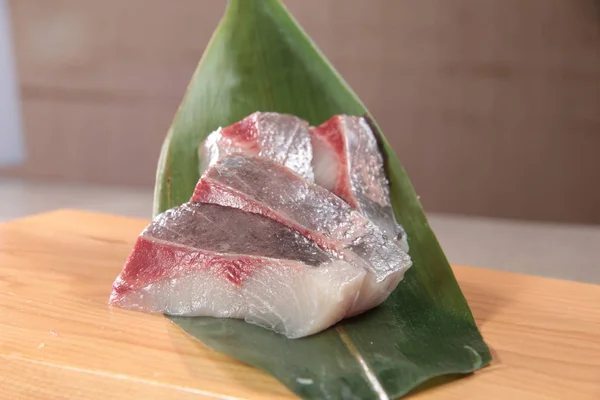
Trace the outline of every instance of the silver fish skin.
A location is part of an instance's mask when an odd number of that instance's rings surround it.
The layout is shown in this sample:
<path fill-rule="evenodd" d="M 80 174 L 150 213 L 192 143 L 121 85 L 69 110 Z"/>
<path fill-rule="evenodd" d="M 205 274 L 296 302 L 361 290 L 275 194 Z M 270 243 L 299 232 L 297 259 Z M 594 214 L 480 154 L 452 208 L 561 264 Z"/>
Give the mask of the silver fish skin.
<path fill-rule="evenodd" d="M 298 233 L 274 220 L 233 208 L 210 204 L 186 203 L 157 216 L 139 237 L 119 276 L 115 280 L 109 303 L 114 306 L 148 312 L 184 316 L 207 316 L 242 319 L 293 338 L 310 335 L 326 329 L 346 316 L 349 308 L 355 303 L 366 274 L 364 270 L 329 254 Z"/>
<path fill-rule="evenodd" d="M 310 128 L 312 140 L 313 154 L 313 168 L 315 175 L 315 182 L 333 192 L 372 221 L 390 238 L 395 239 L 404 250 L 408 252 L 408 243 L 405 231 L 396 221 L 390 199 L 389 182 L 386 176 L 383 158 L 376 138 L 366 119 L 362 117 L 342 115 L 337 115 L 317 127 Z"/>
<path fill-rule="evenodd" d="M 354 315 L 376 306 L 386 299 L 401 280 L 405 272 L 412 264 L 409 255 L 383 233 L 378 227 L 356 210 L 352 209 L 347 203 L 324 188 L 308 181 L 282 165 L 264 158 L 234 154 L 221 160 L 207 170 L 197 185 L 191 200 L 195 202 L 212 203 L 239 209 L 269 217 L 289 227 L 315 243 L 322 249 L 330 252 L 340 258 L 364 269 L 367 273 L 363 287 L 356 303 L 348 315 Z"/>
<path fill-rule="evenodd" d="M 266 158 L 284 165 L 310 181 L 314 180 L 312 165 L 312 147 L 308 123 L 300 118 L 290 115 L 271 112 L 255 112 L 242 120 L 225 128 L 220 128 L 210 134 L 199 147 L 199 157 L 200 161 L 199 170 L 201 177 L 206 169 L 222 158 L 232 154 L 239 153 Z"/>

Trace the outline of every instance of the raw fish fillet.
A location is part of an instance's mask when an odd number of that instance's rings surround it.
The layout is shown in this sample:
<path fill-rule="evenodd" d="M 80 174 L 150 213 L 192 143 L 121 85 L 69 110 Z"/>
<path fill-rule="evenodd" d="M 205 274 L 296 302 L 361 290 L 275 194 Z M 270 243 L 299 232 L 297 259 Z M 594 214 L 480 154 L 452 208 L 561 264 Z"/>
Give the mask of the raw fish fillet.
<path fill-rule="evenodd" d="M 282 165 L 267 159 L 236 154 L 222 159 L 206 171 L 196 187 L 192 198 L 192 202 L 212 203 L 235 208 L 269 217 L 293 229 L 317 244 L 321 248 L 332 252 L 347 261 L 364 269 L 367 273 L 357 301 L 349 315 L 354 315 L 374 307 L 384 301 L 402 278 L 405 272 L 411 265 L 410 257 L 393 241 L 387 238 L 379 228 L 341 199 L 322 187 L 312 183 Z"/>
<path fill-rule="evenodd" d="M 308 122 L 291 115 L 268 112 L 256 112 L 236 123 L 224 128 L 220 128 L 209 135 L 199 149 L 200 169 L 200 176 L 209 167 L 225 156 L 236 153 L 240 153 L 268 158 L 284 165 L 309 180 L 314 180 L 312 165 L 312 149 Z"/>
<path fill-rule="evenodd" d="M 353 116 L 337 115 L 315 128 L 311 128 L 313 155 L 313 168 L 316 183 L 326 188 L 346 201 L 349 205 L 358 210 L 377 225 L 388 237 L 396 239 L 404 250 L 408 249 L 405 232 L 395 219 L 390 200 L 389 185 L 384 169 L 383 157 L 380 152 L 376 137 L 365 118 Z"/>
<path fill-rule="evenodd" d="M 292 338 L 313 334 L 330 326 L 342 319 L 355 302 L 365 276 L 365 271 L 320 249 L 317 245 L 296 232 L 274 220 L 233 208 L 210 204 L 187 203 L 162 213 L 143 231 L 120 274 L 114 283 L 110 303 L 116 306 L 183 316 L 207 316 L 237 318 L 268 328 Z"/>

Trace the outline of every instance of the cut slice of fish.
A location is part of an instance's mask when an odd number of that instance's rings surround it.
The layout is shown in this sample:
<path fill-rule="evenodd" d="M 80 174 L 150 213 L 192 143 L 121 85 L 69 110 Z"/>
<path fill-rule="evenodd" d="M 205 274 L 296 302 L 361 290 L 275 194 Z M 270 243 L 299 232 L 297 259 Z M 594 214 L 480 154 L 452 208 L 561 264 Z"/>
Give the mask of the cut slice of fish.
<path fill-rule="evenodd" d="M 398 240 L 399 245 L 405 250 L 409 250 L 405 232 L 395 219 L 390 199 L 389 184 L 385 173 L 383 159 L 375 136 L 365 118 L 353 116 L 337 115 L 315 128 L 310 129 L 312 138 L 313 156 L 313 168 L 316 183 L 324 187 L 340 197 L 376 224 L 388 237 Z"/>
<path fill-rule="evenodd" d="M 354 305 L 365 275 L 365 270 L 332 256 L 301 235 L 276 221 L 259 215 L 213 204 L 187 203 L 158 215 L 139 237 L 132 252 L 113 286 L 110 303 L 116 306 L 183 316 L 208 316 L 244 319 L 248 322 L 263 326 L 292 338 L 302 337 L 321 331 L 341 320 Z"/>
<path fill-rule="evenodd" d="M 267 158 L 284 165 L 309 180 L 313 180 L 311 140 L 307 122 L 295 116 L 270 112 L 255 112 L 242 120 L 225 128 L 221 128 L 210 134 L 199 148 L 200 170 L 200 176 L 209 167 L 225 156 L 236 153 L 240 153 Z"/>
<path fill-rule="evenodd" d="M 352 209 L 347 203 L 324 188 L 308 181 L 282 165 L 267 159 L 236 154 L 222 159 L 206 171 L 196 187 L 191 202 L 212 203 L 235 208 L 269 217 L 293 229 L 317 244 L 323 249 L 330 251 L 347 261 L 364 269 L 367 273 L 359 298 L 350 314 L 354 315 L 376 306 L 386 299 L 402 278 L 405 272 L 411 265 L 410 257 L 391 240 L 386 237 L 379 228 L 357 211 Z"/>

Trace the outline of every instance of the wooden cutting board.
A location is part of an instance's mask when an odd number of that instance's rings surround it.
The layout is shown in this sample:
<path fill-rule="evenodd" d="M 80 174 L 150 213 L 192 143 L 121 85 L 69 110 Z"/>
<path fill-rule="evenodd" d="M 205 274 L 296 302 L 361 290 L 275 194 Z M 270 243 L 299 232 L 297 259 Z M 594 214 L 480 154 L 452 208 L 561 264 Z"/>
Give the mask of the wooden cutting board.
<path fill-rule="evenodd" d="M 139 233 L 149 221 L 69 210 L 63 210 L 35 216 L 0 225 L 0 399 L 127 399 L 285 399 L 294 397 L 287 389 L 267 374 L 209 349 L 186 335 L 161 315 L 152 315 L 107 307 L 107 301 L 111 286 Z M 412 395 L 413 399 L 559 399 L 600 400 L 600 286 L 458 266 L 454 270 L 486 340 L 493 349 L 495 360 L 493 365 L 468 377 Z"/>

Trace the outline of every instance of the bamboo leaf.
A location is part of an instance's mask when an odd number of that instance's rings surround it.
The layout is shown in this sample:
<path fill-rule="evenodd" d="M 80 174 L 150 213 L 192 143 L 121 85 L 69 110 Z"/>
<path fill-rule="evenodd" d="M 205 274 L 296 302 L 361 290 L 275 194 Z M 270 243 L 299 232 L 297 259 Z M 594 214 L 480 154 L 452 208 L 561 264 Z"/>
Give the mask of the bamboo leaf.
<path fill-rule="evenodd" d="M 444 254 L 428 224 L 412 185 L 395 155 L 366 108 L 293 19 L 279 0 L 231 0 L 224 16 L 201 60 L 163 146 L 158 168 L 155 195 L 155 214 L 186 202 L 190 197 L 198 178 L 198 146 L 207 135 L 220 126 L 227 126 L 258 110 L 295 114 L 316 126 L 336 114 L 366 115 L 372 120 L 381 139 L 395 212 L 408 234 L 413 264 L 394 293 L 379 307 L 311 337 L 293 340 L 239 320 L 208 318 L 171 318 L 181 328 L 210 347 L 269 372 L 300 396 L 309 399 L 383 399 L 400 397 L 430 378 L 453 374 L 466 374 L 485 366 L 491 361 L 490 351 L 483 341 Z"/>

